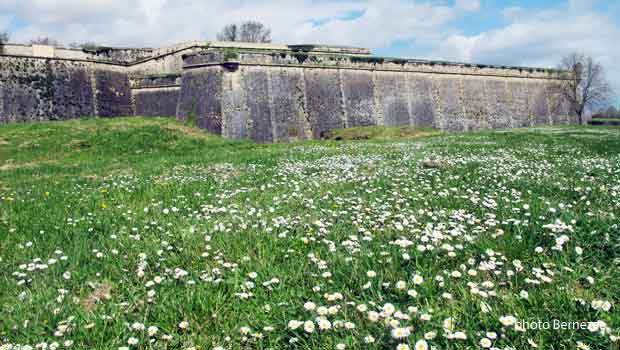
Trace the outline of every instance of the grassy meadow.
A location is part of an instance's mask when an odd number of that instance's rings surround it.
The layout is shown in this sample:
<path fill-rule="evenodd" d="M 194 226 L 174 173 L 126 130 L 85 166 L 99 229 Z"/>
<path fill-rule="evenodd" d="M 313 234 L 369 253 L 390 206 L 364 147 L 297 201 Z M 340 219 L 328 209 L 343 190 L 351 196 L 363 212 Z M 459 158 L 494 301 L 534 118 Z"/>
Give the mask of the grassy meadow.
<path fill-rule="evenodd" d="M 0 349 L 416 349 L 619 349 L 620 329 L 620 127 L 545 127 L 461 134 L 395 129 L 347 131 L 335 135 L 336 140 L 266 145 L 223 139 L 165 118 L 122 118 L 0 125 Z"/>

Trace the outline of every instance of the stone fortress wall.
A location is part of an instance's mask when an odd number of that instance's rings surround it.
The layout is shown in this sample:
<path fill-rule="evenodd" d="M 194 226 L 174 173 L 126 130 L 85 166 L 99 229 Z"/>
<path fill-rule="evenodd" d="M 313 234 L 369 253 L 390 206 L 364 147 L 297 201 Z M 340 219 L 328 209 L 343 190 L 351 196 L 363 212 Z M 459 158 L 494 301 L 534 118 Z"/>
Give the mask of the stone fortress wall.
<path fill-rule="evenodd" d="M 76 49 L 55 48 L 50 46 L 5 44 L 0 53 L 0 123 L 20 121 L 53 120 L 71 119 L 88 116 L 96 116 L 107 117 L 133 115 L 137 112 L 135 98 L 138 97 L 138 106 L 144 106 L 140 93 L 133 94 L 141 88 L 134 81 L 140 81 L 140 77 L 158 74 L 175 74 L 179 76 L 182 68 L 182 55 L 205 45 L 201 42 L 191 42 L 164 49 L 126 49 L 102 48 L 91 51 Z M 170 116 L 176 114 L 163 114 Z"/>
<path fill-rule="evenodd" d="M 367 49 L 325 46 L 203 42 L 190 42 L 163 49 L 128 49 L 100 48 L 90 51 L 65 49 L 42 46 L 6 45 L 0 57 L 0 122 L 77 118 L 85 116 L 119 116 L 123 115 L 174 116 L 182 120 L 193 120 L 201 127 L 230 138 L 249 138 L 262 142 L 284 141 L 322 137 L 326 131 L 336 128 L 372 125 L 410 125 L 454 131 L 575 123 L 569 107 L 558 92 L 561 77 L 558 71 L 532 68 L 493 66 L 417 60 L 373 57 Z"/>

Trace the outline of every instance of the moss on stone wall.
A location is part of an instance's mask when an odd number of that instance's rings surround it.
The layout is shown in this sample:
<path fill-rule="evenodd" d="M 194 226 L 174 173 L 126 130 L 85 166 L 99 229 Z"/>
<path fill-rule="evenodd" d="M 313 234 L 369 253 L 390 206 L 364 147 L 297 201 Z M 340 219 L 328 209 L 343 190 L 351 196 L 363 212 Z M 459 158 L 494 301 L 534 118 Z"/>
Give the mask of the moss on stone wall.
<path fill-rule="evenodd" d="M 224 61 L 228 61 L 237 60 L 239 59 L 239 51 L 233 48 L 228 48 L 224 50 L 223 49 L 223 54 L 222 56 Z"/>
<path fill-rule="evenodd" d="M 351 63 L 363 63 L 378 64 L 382 64 L 385 62 L 385 58 L 381 57 L 367 56 L 351 56 L 350 59 Z"/>
<path fill-rule="evenodd" d="M 293 52 L 293 57 L 295 57 L 300 64 L 302 64 L 308 59 L 309 55 L 305 53 L 301 53 L 295 52 L 294 54 Z"/>

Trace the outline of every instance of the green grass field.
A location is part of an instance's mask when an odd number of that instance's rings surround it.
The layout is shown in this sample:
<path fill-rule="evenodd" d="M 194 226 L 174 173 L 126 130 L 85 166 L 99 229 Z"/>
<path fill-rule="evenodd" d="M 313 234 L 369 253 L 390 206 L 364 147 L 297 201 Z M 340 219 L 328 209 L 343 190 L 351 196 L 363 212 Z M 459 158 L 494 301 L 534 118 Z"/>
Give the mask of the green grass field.
<path fill-rule="evenodd" d="M 315 141 L 290 144 L 263 145 L 222 139 L 165 118 L 119 118 L 7 125 L 0 126 L 0 349 L 479 349 L 618 349 L 620 318 L 620 127 L 546 127 L 465 134 L 363 130 L 364 141 Z M 557 330 L 555 322 L 585 322 Z M 534 329 L 539 322 L 548 322 L 549 329 Z"/>
<path fill-rule="evenodd" d="M 615 121 L 620 122 L 620 118 L 604 117 L 606 118 L 592 118 L 592 120 L 599 121 Z"/>

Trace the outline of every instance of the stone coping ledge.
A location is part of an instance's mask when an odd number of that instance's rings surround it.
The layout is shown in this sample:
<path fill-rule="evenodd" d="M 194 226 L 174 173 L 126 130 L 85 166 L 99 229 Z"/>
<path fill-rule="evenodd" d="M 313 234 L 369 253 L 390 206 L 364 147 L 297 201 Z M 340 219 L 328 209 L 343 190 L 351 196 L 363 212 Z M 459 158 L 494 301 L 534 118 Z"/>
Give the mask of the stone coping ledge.
<path fill-rule="evenodd" d="M 290 45 L 285 44 L 205 41 L 190 41 L 163 48 L 139 48 L 125 47 L 99 46 L 91 48 L 69 48 L 47 45 L 34 45 L 8 43 L 3 45 L 3 50 L 0 55 L 26 57 L 80 60 L 113 64 L 124 66 L 131 66 L 175 54 L 179 52 L 194 49 L 232 49 L 266 51 L 309 52 L 321 54 L 364 55 L 370 55 L 370 50 L 365 48 L 312 44 Z M 110 54 L 123 52 L 139 56 L 134 59 L 114 59 Z"/>
<path fill-rule="evenodd" d="M 202 51 L 183 55 L 183 58 L 206 56 L 213 52 L 224 52 L 228 54 L 237 54 L 290 55 L 298 58 L 319 57 L 333 58 L 336 62 L 347 58 L 353 63 L 385 64 L 390 63 L 401 65 L 411 64 L 435 66 L 452 66 L 468 68 L 514 70 L 544 73 L 562 73 L 563 71 L 558 69 L 537 67 L 484 64 L 452 61 L 438 60 L 433 60 L 410 58 L 402 58 L 386 56 L 356 55 L 341 55 L 335 54 L 327 56 L 325 55 L 318 55 L 308 51 L 280 50 L 281 51 L 271 50 L 265 52 L 261 50 L 249 50 L 230 47 L 228 49 L 220 50 L 212 45 Z M 232 62 L 238 59 L 233 59 Z"/>
<path fill-rule="evenodd" d="M 132 89 L 157 87 L 180 86 L 181 84 L 181 74 L 152 74 L 148 75 L 129 75 L 130 85 Z"/>
<path fill-rule="evenodd" d="M 131 86 L 132 91 L 133 90 L 143 90 L 154 89 L 152 90 L 162 89 L 173 88 L 171 89 L 177 88 L 181 89 L 181 84 L 169 84 L 167 85 L 152 85 L 138 86 L 140 85 L 135 86 Z"/>
<path fill-rule="evenodd" d="M 210 48 L 204 51 L 183 55 L 184 62 L 183 69 L 192 69 L 213 66 L 222 66 L 229 70 L 234 70 L 239 66 L 255 66 L 303 68 L 334 69 L 380 71 L 459 75 L 541 79 L 558 80 L 565 80 L 561 75 L 563 71 L 552 69 L 512 66 L 489 65 L 415 59 L 406 59 L 386 57 L 343 55 L 318 55 L 307 53 L 276 51 L 266 52 L 251 50 L 222 50 Z"/>
<path fill-rule="evenodd" d="M 141 48 L 101 47 L 102 51 L 125 51 L 152 52 L 151 56 L 141 58 L 131 61 L 122 61 L 102 58 L 93 53 L 97 50 L 63 48 L 50 46 L 17 44 L 4 44 L 5 51 L 0 56 L 77 61 L 82 62 L 90 62 L 123 67 L 130 67 L 184 51 L 195 50 L 202 50 L 184 54 L 183 59 L 202 55 L 206 52 L 221 52 L 251 54 L 278 55 L 295 57 L 303 67 L 309 67 L 305 60 L 313 61 L 313 58 L 324 57 L 332 61 L 328 64 L 315 66 L 319 68 L 329 68 L 335 62 L 339 62 L 348 58 L 349 63 L 356 64 L 355 69 L 362 69 L 361 65 L 372 65 L 374 70 L 384 70 L 381 66 L 388 65 L 392 66 L 399 65 L 403 67 L 402 71 L 411 71 L 405 68 L 406 65 L 456 67 L 460 69 L 477 69 L 508 70 L 550 75 L 563 73 L 557 69 L 517 66 L 482 64 L 420 59 L 371 56 L 369 50 L 364 48 L 310 44 L 291 45 L 267 43 L 252 43 L 209 41 L 191 41 L 164 48 L 155 49 L 151 48 Z M 388 70 L 400 71 L 391 66 Z M 196 66 L 188 64 L 189 68 Z"/>

